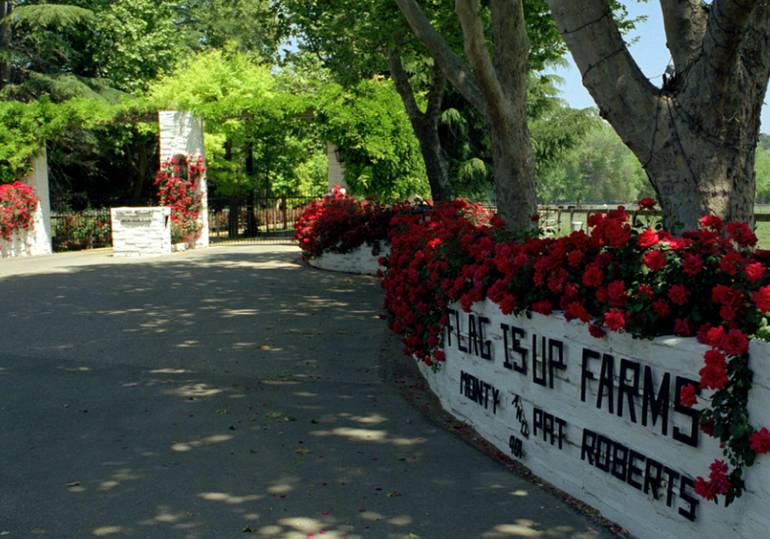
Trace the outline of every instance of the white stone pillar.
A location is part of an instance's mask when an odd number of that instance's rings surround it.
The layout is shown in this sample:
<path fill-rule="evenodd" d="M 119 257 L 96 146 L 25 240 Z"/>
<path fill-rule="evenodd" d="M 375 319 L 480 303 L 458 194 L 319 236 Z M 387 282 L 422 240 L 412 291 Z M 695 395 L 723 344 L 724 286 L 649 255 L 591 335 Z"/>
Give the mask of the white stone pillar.
<path fill-rule="evenodd" d="M 337 185 L 339 185 L 349 192 L 349 187 L 346 183 L 344 178 L 345 174 L 345 168 L 344 164 L 339 157 L 339 149 L 335 144 L 327 142 L 328 174 L 328 186 L 330 191 Z"/>
<path fill-rule="evenodd" d="M 203 156 L 205 165 L 204 130 L 204 121 L 188 112 L 172 111 L 159 111 L 160 151 L 160 158 L 161 162 L 176 155 L 183 154 L 195 159 L 198 155 Z M 199 184 L 199 192 L 201 196 L 201 207 L 199 217 L 201 232 L 194 246 L 196 248 L 208 247 L 209 243 L 207 182 L 204 174 Z"/>
<path fill-rule="evenodd" d="M 33 188 L 39 201 L 34 218 L 34 227 L 31 233 L 32 238 L 30 254 L 35 255 L 52 254 L 51 213 L 47 153 L 45 148 L 34 158 L 32 174 L 24 181 Z"/>
<path fill-rule="evenodd" d="M 33 159 L 32 171 L 22 182 L 32 187 L 39 201 L 33 217 L 33 223 L 30 229 L 15 232 L 10 241 L 0 239 L 0 258 L 23 256 L 31 256 L 52 254 L 50 204 L 50 199 L 48 177 L 47 156 L 45 148 Z"/>

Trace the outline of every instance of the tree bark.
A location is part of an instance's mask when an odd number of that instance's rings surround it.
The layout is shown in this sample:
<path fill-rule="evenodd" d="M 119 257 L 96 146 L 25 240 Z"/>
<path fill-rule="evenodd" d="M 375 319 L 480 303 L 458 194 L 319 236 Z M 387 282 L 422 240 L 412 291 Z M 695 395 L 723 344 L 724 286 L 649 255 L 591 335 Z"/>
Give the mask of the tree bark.
<path fill-rule="evenodd" d="M 535 161 L 527 124 L 528 51 L 529 47 L 521 0 L 490 0 L 489 5 L 492 17 L 492 31 L 494 58 L 490 56 L 481 15 L 481 3 L 477 0 L 455 0 L 455 11 L 463 30 L 465 56 L 470 65 L 452 51 L 451 47 L 433 27 L 415 0 L 396 0 L 409 25 L 457 90 L 485 119 L 490 130 L 493 159 L 493 173 L 498 211 L 505 218 L 508 229 L 516 234 L 530 232 L 534 227 L 531 217 L 537 210 L 535 183 Z"/>
<path fill-rule="evenodd" d="M 548 0 L 552 12 L 582 74 L 584 84 L 598 105 L 600 112 L 640 160 L 658 194 L 669 227 L 676 230 L 698 228 L 698 218 L 709 213 L 728 221 L 738 220 L 752 223 L 755 187 L 754 156 L 759 134 L 759 118 L 770 75 L 770 8 L 764 2 L 745 7 L 735 0 L 715 0 L 707 9 L 695 1 L 661 0 L 668 40 L 676 70 L 674 76 L 659 90 L 646 79 L 627 50 L 612 15 L 608 0 Z"/>
<path fill-rule="evenodd" d="M 421 111 L 418 106 L 410 83 L 408 73 L 404 70 L 398 49 L 394 48 L 390 51 L 388 60 L 391 74 L 398 92 L 402 100 L 418 141 L 424 162 L 433 201 L 444 201 L 452 199 L 452 190 L 448 172 L 448 167 L 439 136 L 438 130 L 442 104 L 447 81 L 440 67 L 436 64 L 433 71 L 431 86 L 428 93 L 428 102 L 425 113 Z"/>

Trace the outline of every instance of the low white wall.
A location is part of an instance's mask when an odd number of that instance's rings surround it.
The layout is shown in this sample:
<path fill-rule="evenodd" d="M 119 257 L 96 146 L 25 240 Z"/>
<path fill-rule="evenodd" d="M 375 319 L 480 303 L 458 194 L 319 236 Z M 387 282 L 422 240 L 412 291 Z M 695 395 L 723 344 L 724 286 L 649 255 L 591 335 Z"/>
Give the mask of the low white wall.
<path fill-rule="evenodd" d="M 43 255 L 52 253 L 51 232 L 50 205 L 47 158 L 45 149 L 34 159 L 32 173 L 22 181 L 31 186 L 34 190 L 39 202 L 35 212 L 32 225 L 30 229 L 14 232 L 10 241 L 0 238 L 0 258 Z"/>
<path fill-rule="evenodd" d="M 309 259 L 308 262 L 311 266 L 326 270 L 358 274 L 371 275 L 375 275 L 378 269 L 385 269 L 377 263 L 380 257 L 388 256 L 390 249 L 389 245 L 382 243 L 379 255 L 373 255 L 371 246 L 365 244 L 350 252 L 342 254 L 329 252 L 317 257 Z"/>
<path fill-rule="evenodd" d="M 692 338 L 669 337 L 638 341 L 625 334 L 610 333 L 606 339 L 591 338 L 584 323 L 565 321 L 560 315 L 523 317 L 504 316 L 493 302 L 476 302 L 470 315 L 453 304 L 444 339 L 446 361 L 437 372 L 421 364 L 421 370 L 446 410 L 474 427 L 484 438 L 555 486 L 591 505 L 641 539 L 680 538 L 722 539 L 767 537 L 770 526 L 770 456 L 760 456 L 754 466 L 745 469 L 747 491 L 728 508 L 704 500 L 695 494 L 691 484 L 698 475 L 708 476 L 708 466 L 715 458 L 724 458 L 716 440 L 697 430 L 697 423 L 678 403 L 677 380 L 698 380 L 705 347 Z M 753 425 L 770 425 L 770 345 L 753 341 L 750 351 L 755 380 L 748 407 Z M 663 396 L 669 401 L 657 406 L 646 398 Z M 597 396 L 604 368 L 605 387 L 600 403 Z M 610 447 L 614 456 L 609 462 L 602 457 Z M 653 408 L 660 414 L 653 423 Z M 644 389 L 647 375 L 651 391 Z M 613 392 L 611 409 L 607 392 Z"/>
<path fill-rule="evenodd" d="M 205 164 L 204 131 L 204 121 L 188 112 L 172 111 L 159 111 L 160 153 L 161 162 L 176 155 L 182 154 L 194 158 L 202 155 Z M 199 192 L 201 196 L 201 207 L 198 222 L 201 228 L 199 236 L 194 245 L 195 249 L 209 247 L 208 205 L 208 194 L 206 177 L 204 173 L 199 184 Z"/>
<path fill-rule="evenodd" d="M 114 256 L 157 256 L 171 253 L 170 207 L 120 207 L 111 209 L 111 225 Z"/>

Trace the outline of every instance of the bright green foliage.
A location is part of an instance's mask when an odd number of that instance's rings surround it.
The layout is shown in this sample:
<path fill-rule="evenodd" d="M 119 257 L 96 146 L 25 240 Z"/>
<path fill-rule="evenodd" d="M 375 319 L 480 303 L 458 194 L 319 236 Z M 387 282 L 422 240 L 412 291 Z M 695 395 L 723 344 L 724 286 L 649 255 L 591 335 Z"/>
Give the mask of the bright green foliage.
<path fill-rule="evenodd" d="M 399 200 L 413 195 L 428 196 L 429 188 L 418 144 L 399 97 L 390 81 L 374 79 L 363 81 L 347 90 L 335 85 L 330 85 L 319 99 L 317 116 L 328 139 L 340 148 L 345 168 L 345 179 L 354 195 L 377 197 L 384 200 Z"/>
<path fill-rule="evenodd" d="M 94 126 L 111 120 L 123 108 L 103 101 L 81 99 L 55 104 L 46 98 L 29 103 L 24 103 L 13 101 L 0 101 L 0 123 L 3 127 L 0 131 L 0 181 L 9 182 L 21 179 L 29 170 L 31 161 L 44 145 L 46 141 L 57 137 L 74 126 Z"/>
<path fill-rule="evenodd" d="M 542 167 L 539 171 L 539 199 L 544 203 L 570 202 L 583 203 L 631 202 L 646 196 L 655 196 L 643 170 L 637 159 L 623 143 L 611 127 L 595 115 L 588 130 L 577 145 L 562 154 L 560 159 L 547 167 Z"/>
<path fill-rule="evenodd" d="M 113 0 L 106 9 L 100 10 L 95 30 L 99 38 L 94 44 L 93 59 L 96 65 L 99 76 L 108 80 L 116 87 L 124 91 L 135 92 L 145 90 L 147 83 L 156 77 L 174 68 L 178 61 L 186 55 L 187 49 L 183 46 L 184 36 L 175 25 L 178 4 L 177 0 Z"/>
<path fill-rule="evenodd" d="M 279 5 L 267 0 L 188 0 L 181 3 L 179 7 L 181 18 L 179 25 L 186 30 L 187 47 L 195 51 L 223 48 L 229 44 L 235 44 L 238 50 L 247 54 L 255 60 L 268 63 L 275 58 L 281 37 L 277 10 Z"/>

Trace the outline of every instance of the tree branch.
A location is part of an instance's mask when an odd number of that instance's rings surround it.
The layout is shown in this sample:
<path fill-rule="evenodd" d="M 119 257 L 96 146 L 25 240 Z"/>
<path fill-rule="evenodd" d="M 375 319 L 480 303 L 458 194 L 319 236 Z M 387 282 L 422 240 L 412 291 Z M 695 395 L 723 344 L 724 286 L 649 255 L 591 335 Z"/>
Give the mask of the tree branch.
<path fill-rule="evenodd" d="M 661 0 L 661 5 L 668 48 L 670 51 L 673 59 L 676 72 L 680 73 L 686 70 L 689 65 L 697 56 L 702 46 L 708 19 L 708 13 L 701 0 Z"/>
<path fill-rule="evenodd" d="M 388 62 L 392 79 L 405 107 L 407 114 L 412 121 L 418 120 L 422 120 L 422 113 L 417 104 L 409 79 L 408 73 L 404 70 L 400 55 L 400 51 L 397 47 L 393 47 L 389 52 L 388 57 Z"/>
<path fill-rule="evenodd" d="M 654 126 L 658 105 L 657 89 L 646 78 L 630 54 L 614 21 L 608 0 L 547 0 L 559 28 L 583 77 L 583 83 L 598 105 L 602 116 L 609 121 L 627 145 L 644 161 L 650 152 L 650 137 Z"/>
<path fill-rule="evenodd" d="M 447 83 L 447 78 L 438 64 L 434 62 L 433 72 L 431 85 L 428 94 L 428 102 L 425 115 L 432 121 L 438 118 L 441 112 L 442 105 Z"/>
<path fill-rule="evenodd" d="M 433 27 L 415 0 L 395 0 L 410 26 L 417 37 L 428 50 L 433 58 L 439 65 L 452 84 L 474 108 L 482 114 L 486 114 L 486 108 L 479 87 L 472 71 L 466 63 L 454 52 L 446 41 Z"/>
<path fill-rule="evenodd" d="M 703 52 L 716 76 L 730 68 L 735 61 L 743 40 L 744 33 L 754 14 L 762 9 L 762 2 L 755 2 L 751 0 L 715 0 L 711 5 L 710 14 L 706 31 L 703 41 Z"/>

